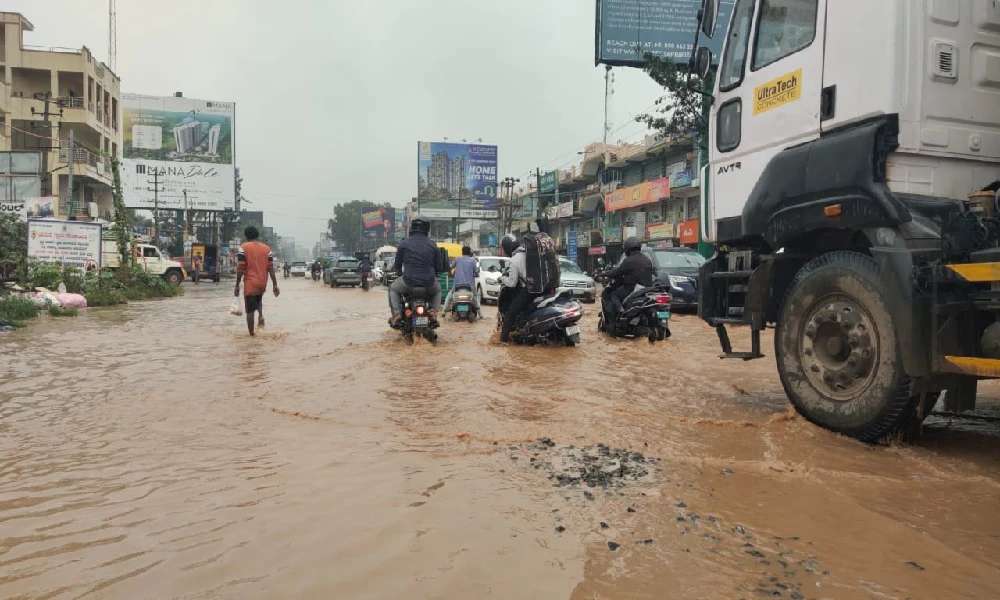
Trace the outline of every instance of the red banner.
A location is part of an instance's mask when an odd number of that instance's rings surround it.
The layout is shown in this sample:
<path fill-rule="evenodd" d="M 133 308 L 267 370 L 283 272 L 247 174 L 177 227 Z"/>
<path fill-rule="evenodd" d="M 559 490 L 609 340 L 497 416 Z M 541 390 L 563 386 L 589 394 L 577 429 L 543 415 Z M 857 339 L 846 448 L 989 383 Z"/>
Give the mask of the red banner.
<path fill-rule="evenodd" d="M 681 222 L 678 229 L 679 231 L 679 242 L 682 244 L 697 244 L 699 240 L 699 219 L 695 218 Z"/>

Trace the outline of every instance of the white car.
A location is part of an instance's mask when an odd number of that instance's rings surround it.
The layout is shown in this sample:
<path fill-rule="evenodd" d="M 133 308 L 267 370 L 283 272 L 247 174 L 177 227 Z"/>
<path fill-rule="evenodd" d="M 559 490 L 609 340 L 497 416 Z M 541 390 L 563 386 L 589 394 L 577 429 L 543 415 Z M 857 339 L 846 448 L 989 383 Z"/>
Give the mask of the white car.
<path fill-rule="evenodd" d="M 497 303 L 502 285 L 499 278 L 503 270 L 507 268 L 510 259 L 505 257 L 492 257 L 479 257 L 479 264 L 480 274 L 477 280 L 478 291 L 483 303 Z"/>
<path fill-rule="evenodd" d="M 305 277 L 307 272 L 307 266 L 305 262 L 293 262 L 290 268 L 290 272 L 291 276 L 296 277 Z"/>

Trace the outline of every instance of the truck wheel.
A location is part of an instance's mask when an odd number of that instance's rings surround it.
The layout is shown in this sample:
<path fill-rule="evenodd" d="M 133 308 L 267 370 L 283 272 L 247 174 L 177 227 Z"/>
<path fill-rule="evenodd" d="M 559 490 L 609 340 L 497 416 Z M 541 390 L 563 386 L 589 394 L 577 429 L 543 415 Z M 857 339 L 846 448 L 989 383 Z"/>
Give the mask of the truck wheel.
<path fill-rule="evenodd" d="M 903 371 L 895 328 L 878 267 L 872 258 L 856 252 L 839 251 L 822 255 L 807 263 L 796 275 L 783 302 L 774 339 L 779 374 L 784 390 L 799 413 L 815 424 L 866 442 L 875 442 L 912 426 L 919 398 L 910 397 L 910 381 Z"/>
<path fill-rule="evenodd" d="M 168 283 L 172 285 L 182 285 L 183 277 L 180 271 L 173 270 L 168 272 L 165 277 Z"/>

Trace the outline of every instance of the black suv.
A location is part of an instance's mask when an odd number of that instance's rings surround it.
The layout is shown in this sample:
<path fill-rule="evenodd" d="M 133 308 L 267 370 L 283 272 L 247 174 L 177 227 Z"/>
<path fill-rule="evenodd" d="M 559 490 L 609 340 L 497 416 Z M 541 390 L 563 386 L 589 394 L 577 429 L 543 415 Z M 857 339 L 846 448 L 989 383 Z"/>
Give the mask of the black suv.
<path fill-rule="evenodd" d="M 698 285 L 699 269 L 706 259 L 695 250 L 688 248 L 665 248 L 651 249 L 647 248 L 642 251 L 651 259 L 655 272 L 655 283 L 669 286 L 672 297 L 672 305 L 676 308 L 692 308 L 697 307 L 698 299 Z"/>

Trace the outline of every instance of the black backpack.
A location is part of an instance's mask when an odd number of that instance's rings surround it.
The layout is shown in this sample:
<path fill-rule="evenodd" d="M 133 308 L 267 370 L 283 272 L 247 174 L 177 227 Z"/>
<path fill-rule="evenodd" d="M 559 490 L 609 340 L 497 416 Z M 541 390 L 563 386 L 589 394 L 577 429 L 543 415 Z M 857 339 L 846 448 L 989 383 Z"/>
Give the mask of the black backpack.
<path fill-rule="evenodd" d="M 556 289 L 559 284 L 559 267 L 555 244 L 551 237 L 543 233 L 528 233 L 524 235 L 522 245 L 526 254 L 526 288 L 529 293 L 534 294 L 548 293 Z"/>

